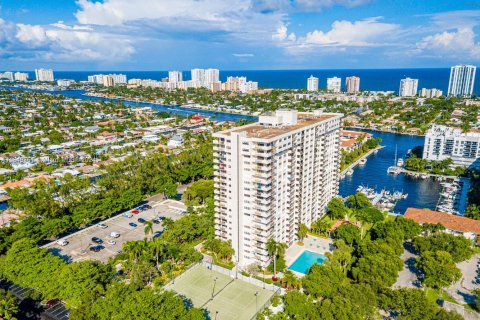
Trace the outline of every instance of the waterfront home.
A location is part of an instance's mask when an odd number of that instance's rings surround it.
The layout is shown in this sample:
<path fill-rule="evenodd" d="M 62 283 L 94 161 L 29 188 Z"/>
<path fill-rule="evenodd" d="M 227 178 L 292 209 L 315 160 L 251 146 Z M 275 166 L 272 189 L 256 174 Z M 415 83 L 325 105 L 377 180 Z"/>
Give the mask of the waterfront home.
<path fill-rule="evenodd" d="M 142 140 L 149 142 L 158 142 L 160 139 L 157 135 L 153 134 L 148 134 L 150 135 L 146 135 L 142 137 Z"/>
<path fill-rule="evenodd" d="M 167 144 L 168 147 L 171 148 L 175 148 L 182 147 L 184 142 L 183 137 L 182 135 L 178 135 L 178 134 L 169 139 L 169 140 Z"/>
<path fill-rule="evenodd" d="M 94 133 L 100 130 L 101 128 L 99 126 L 95 125 L 94 126 L 90 126 L 85 128 L 84 131 L 88 133 Z"/>
<path fill-rule="evenodd" d="M 480 221 L 460 216 L 437 211 L 433 211 L 428 209 L 408 208 L 404 214 L 405 218 L 411 219 L 420 224 L 428 223 L 431 224 L 440 224 L 444 226 L 447 232 L 456 235 L 462 235 L 466 238 L 473 240 L 480 234 Z"/>

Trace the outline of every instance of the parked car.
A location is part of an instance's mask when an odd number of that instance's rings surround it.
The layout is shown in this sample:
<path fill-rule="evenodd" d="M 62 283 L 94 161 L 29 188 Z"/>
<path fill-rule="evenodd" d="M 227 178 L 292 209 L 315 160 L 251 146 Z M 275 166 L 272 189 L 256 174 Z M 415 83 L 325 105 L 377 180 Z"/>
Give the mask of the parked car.
<path fill-rule="evenodd" d="M 105 229 L 109 227 L 105 224 L 101 223 L 102 224 L 98 224 L 97 226 L 102 229 Z"/>
<path fill-rule="evenodd" d="M 114 240 L 109 240 L 106 242 L 110 245 L 115 245 L 116 243 L 116 241 Z"/>
<path fill-rule="evenodd" d="M 145 223 L 146 222 L 145 219 L 141 218 L 140 219 L 139 217 L 137 221 L 140 223 Z"/>
<path fill-rule="evenodd" d="M 113 238 L 117 238 L 121 235 L 119 233 L 115 232 L 111 232 L 110 236 Z"/>
<path fill-rule="evenodd" d="M 98 252 L 105 248 L 105 247 L 101 245 L 96 245 L 98 246 L 94 246 L 90 247 L 90 251 L 97 252 Z"/>
<path fill-rule="evenodd" d="M 157 231 L 153 234 L 153 238 L 157 238 L 161 236 L 162 235 L 162 231 Z"/>
<path fill-rule="evenodd" d="M 92 236 L 91 241 L 96 243 L 98 244 L 102 244 L 103 242 L 103 240 L 97 237 L 93 237 Z"/>
<path fill-rule="evenodd" d="M 140 211 L 136 209 L 135 209 L 131 211 L 132 214 L 136 214 L 135 215 L 140 213 Z"/>
<path fill-rule="evenodd" d="M 64 239 L 59 239 L 61 240 L 57 240 L 57 244 L 63 246 L 69 245 L 68 244 L 69 242 L 68 241 Z"/>
<path fill-rule="evenodd" d="M 123 216 L 127 218 L 130 218 L 134 215 L 130 214 L 132 213 L 127 212 L 123 213 Z"/>
<path fill-rule="evenodd" d="M 155 224 L 160 224 L 161 223 L 160 219 L 157 218 L 152 220 Z"/>
<path fill-rule="evenodd" d="M 138 225 L 132 222 L 128 224 L 130 225 L 129 226 L 133 227 L 134 228 L 138 227 L 136 226 Z"/>

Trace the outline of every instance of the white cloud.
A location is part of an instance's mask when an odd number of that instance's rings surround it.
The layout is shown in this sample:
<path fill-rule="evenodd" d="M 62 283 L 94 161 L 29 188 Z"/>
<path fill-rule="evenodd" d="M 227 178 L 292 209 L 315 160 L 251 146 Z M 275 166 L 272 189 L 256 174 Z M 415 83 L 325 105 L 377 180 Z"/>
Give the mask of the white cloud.
<path fill-rule="evenodd" d="M 235 56 L 233 57 L 245 58 L 254 57 L 254 54 L 250 53 L 235 53 L 231 55 Z"/>
<path fill-rule="evenodd" d="M 366 47 L 391 45 L 385 40 L 395 37 L 401 30 L 400 25 L 381 22 L 382 17 L 374 17 L 353 22 L 344 20 L 340 21 L 336 21 L 331 25 L 331 29 L 327 31 L 316 30 L 309 32 L 304 36 L 297 36 L 291 32 L 288 36 L 288 31 L 285 25 L 280 26 L 272 38 L 280 42 L 280 44 L 286 47 L 290 53 L 298 54 L 300 52 L 320 47 L 326 47 L 335 48 L 335 50 L 343 50 L 347 47 Z"/>
<path fill-rule="evenodd" d="M 367 4 L 373 1 L 371 0 L 297 0 L 295 3 L 296 8 L 300 10 L 307 11 L 319 11 L 325 8 L 334 7 L 332 6 L 339 5 L 349 7 L 355 7 Z"/>
<path fill-rule="evenodd" d="M 437 54 L 442 54 L 449 55 L 453 57 L 466 57 L 476 59 L 480 59 L 480 42 L 475 42 L 475 34 L 472 28 L 466 28 L 457 29 L 456 31 L 445 31 L 441 33 L 438 33 L 424 37 L 421 41 L 417 43 L 417 48 L 419 52 L 433 52 Z"/>
<path fill-rule="evenodd" d="M 386 42 L 385 39 L 394 32 L 399 30 L 400 25 L 379 22 L 380 17 L 377 17 L 353 22 L 344 20 L 340 21 L 336 21 L 332 24 L 332 28 L 327 32 L 317 30 L 307 33 L 306 37 L 300 40 L 306 45 L 337 46 L 367 46 L 383 44 Z"/>
<path fill-rule="evenodd" d="M 113 35 L 94 31 L 88 28 L 81 26 L 69 26 L 61 22 L 47 26 L 16 24 L 17 29 L 15 36 L 21 46 L 38 49 L 35 55 L 36 58 L 48 59 L 71 60 L 115 60 L 127 57 L 134 52 L 134 50 L 129 40 L 117 35 Z"/>

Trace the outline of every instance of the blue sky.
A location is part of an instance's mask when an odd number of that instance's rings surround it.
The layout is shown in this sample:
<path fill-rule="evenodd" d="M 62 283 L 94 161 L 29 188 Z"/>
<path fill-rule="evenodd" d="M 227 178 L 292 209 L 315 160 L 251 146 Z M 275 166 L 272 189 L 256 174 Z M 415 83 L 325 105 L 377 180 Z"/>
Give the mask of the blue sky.
<path fill-rule="evenodd" d="M 153 70 L 186 69 L 194 67 L 218 67 L 225 70 L 262 69 L 388 68 L 417 67 L 445 67 L 459 63 L 480 64 L 480 0 L 209 0 L 0 0 L 0 70 L 30 70 L 37 67 L 51 67 L 57 70 Z"/>

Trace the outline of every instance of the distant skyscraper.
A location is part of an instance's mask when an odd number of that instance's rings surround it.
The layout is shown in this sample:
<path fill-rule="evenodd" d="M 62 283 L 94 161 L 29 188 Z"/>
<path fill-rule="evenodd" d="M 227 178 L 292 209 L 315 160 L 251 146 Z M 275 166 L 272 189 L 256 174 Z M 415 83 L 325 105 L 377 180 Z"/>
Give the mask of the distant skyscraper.
<path fill-rule="evenodd" d="M 206 69 L 204 73 L 205 75 L 205 77 L 203 85 L 206 87 L 211 87 L 209 86 L 213 83 L 219 82 L 219 69 Z"/>
<path fill-rule="evenodd" d="M 355 76 L 351 76 L 346 78 L 346 92 L 349 93 L 358 93 L 360 90 L 360 78 Z"/>
<path fill-rule="evenodd" d="M 332 92 L 337 93 L 341 91 L 341 78 L 337 77 L 333 77 L 331 78 L 327 78 L 327 90 Z"/>
<path fill-rule="evenodd" d="M 28 73 L 15 72 L 14 77 L 15 81 L 27 81 L 28 79 Z"/>
<path fill-rule="evenodd" d="M 448 96 L 463 97 L 470 97 L 473 92 L 474 83 L 475 79 L 476 67 L 472 65 L 457 65 L 451 67 L 451 71 L 450 76 L 448 90 Z"/>
<path fill-rule="evenodd" d="M 404 97 L 412 97 L 416 95 L 417 93 L 418 83 L 418 79 L 413 79 L 406 77 L 408 78 L 402 79 L 401 78 L 399 92 L 399 96 Z"/>
<path fill-rule="evenodd" d="M 7 71 L 3 73 L 0 73 L 0 79 L 7 79 L 9 81 L 14 81 L 14 76 L 13 72 Z"/>
<path fill-rule="evenodd" d="M 103 75 L 102 80 L 103 78 L 103 85 L 107 87 L 111 87 L 115 85 L 114 77 L 111 75 Z"/>
<path fill-rule="evenodd" d="M 307 90 L 310 91 L 318 91 L 318 84 L 319 80 L 318 78 L 311 75 L 307 80 Z"/>
<path fill-rule="evenodd" d="M 35 69 L 36 80 L 39 81 L 46 81 L 50 82 L 54 81 L 54 77 L 53 70 L 51 69 Z"/>
<path fill-rule="evenodd" d="M 203 85 L 205 81 L 205 70 L 203 69 L 192 69 L 191 72 L 191 79 L 192 81 L 200 84 L 201 85 Z"/>
<path fill-rule="evenodd" d="M 435 98 L 439 97 L 443 95 L 443 91 L 435 88 L 430 89 L 424 88 L 422 88 L 420 94 L 421 97 L 430 98 Z"/>
<path fill-rule="evenodd" d="M 182 71 L 169 71 L 168 76 L 169 82 L 176 83 L 183 81 Z"/>

